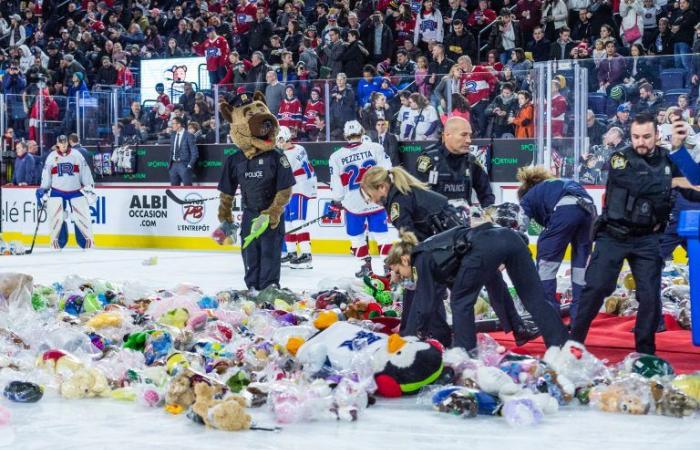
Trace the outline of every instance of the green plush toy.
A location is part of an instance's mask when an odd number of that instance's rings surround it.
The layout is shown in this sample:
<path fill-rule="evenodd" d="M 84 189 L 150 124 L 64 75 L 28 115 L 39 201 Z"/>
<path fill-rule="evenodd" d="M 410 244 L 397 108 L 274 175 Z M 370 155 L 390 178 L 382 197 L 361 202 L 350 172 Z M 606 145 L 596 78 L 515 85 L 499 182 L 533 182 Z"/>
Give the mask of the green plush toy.
<path fill-rule="evenodd" d="M 391 292 L 387 290 L 385 281 L 378 277 L 364 276 L 363 280 L 365 287 L 365 291 L 375 299 L 381 305 L 387 306 L 392 304 L 393 300 Z"/>

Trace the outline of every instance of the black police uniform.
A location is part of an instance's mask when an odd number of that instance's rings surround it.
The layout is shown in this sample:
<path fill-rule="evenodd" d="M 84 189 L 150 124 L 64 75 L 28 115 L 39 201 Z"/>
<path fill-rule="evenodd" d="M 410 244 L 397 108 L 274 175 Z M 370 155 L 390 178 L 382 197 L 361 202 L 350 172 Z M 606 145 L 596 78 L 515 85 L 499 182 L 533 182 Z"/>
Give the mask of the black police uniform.
<path fill-rule="evenodd" d="M 458 226 L 464 225 L 463 217 L 449 204 L 446 197 L 433 191 L 418 189 L 414 189 L 403 195 L 396 187 L 392 186 L 387 195 L 385 207 L 390 220 L 397 229 L 413 232 L 420 242 L 431 236 Z M 434 296 L 435 303 L 432 309 L 432 314 L 425 331 L 426 337 L 433 337 L 447 347 L 451 346 L 452 339 L 450 327 L 446 319 L 446 313 L 443 300 L 448 296 L 444 285 L 437 284 Z M 405 328 L 414 296 L 414 291 L 410 289 L 404 289 L 400 330 Z"/>
<path fill-rule="evenodd" d="M 427 149 L 416 159 L 416 170 L 417 178 L 429 184 L 432 190 L 441 194 L 451 200 L 464 200 L 472 205 L 472 192 L 475 193 L 482 207 L 487 207 L 495 204 L 495 199 L 487 173 L 472 154 L 457 155 L 449 152 L 443 144 L 438 144 Z M 497 272 L 494 277 L 488 279 L 485 286 L 492 306 L 506 332 L 513 330 L 523 330 L 525 327 L 517 311 L 501 273 Z"/>
<path fill-rule="evenodd" d="M 624 259 L 628 260 L 636 285 L 636 294 L 639 305 L 635 329 L 636 351 L 653 355 L 655 351 L 655 333 L 660 316 L 660 295 L 663 261 L 660 255 L 660 235 L 667 224 L 672 207 L 671 186 L 672 178 L 682 176 L 669 159 L 666 149 L 657 147 L 649 157 L 640 156 L 629 146 L 610 157 L 610 169 L 606 189 L 606 204 L 600 217 L 595 226 L 596 232 L 595 248 L 587 270 L 578 313 L 572 325 L 572 338 L 580 342 L 585 341 L 590 325 L 597 314 L 604 301 L 614 290 Z"/>
<path fill-rule="evenodd" d="M 269 208 L 277 192 L 293 186 L 295 181 L 289 162 L 281 150 L 267 151 L 249 159 L 239 150 L 226 159 L 218 188 L 223 193 L 233 196 L 240 185 L 242 197 L 242 214 L 241 236 L 246 237 L 250 233 L 252 222 L 265 209 Z M 281 248 L 285 233 L 284 220 L 280 220 L 279 224 L 274 230 L 270 227 L 259 237 L 252 242 L 242 253 L 245 270 L 245 283 L 248 288 L 261 290 L 272 284 L 279 285 L 281 266 Z"/>
<path fill-rule="evenodd" d="M 547 346 L 564 344 L 568 338 L 568 334 L 553 306 L 546 302 L 544 292 L 528 246 L 516 232 L 487 222 L 474 228 L 458 227 L 434 236 L 418 244 L 412 254 L 412 261 L 415 284 L 415 298 L 403 334 L 407 335 L 424 334 L 425 326 L 432 313 L 435 293 L 439 283 L 451 287 L 454 336 L 454 345 L 470 350 L 476 348 L 476 331 L 474 319 L 474 306 L 486 279 L 497 273 L 500 265 L 504 264 L 519 296 L 541 331 Z"/>
<path fill-rule="evenodd" d="M 492 191 L 487 173 L 472 154 L 456 155 L 449 152 L 442 143 L 427 149 L 416 159 L 416 174 L 418 178 L 430 185 L 431 189 L 443 195 L 451 200 L 466 200 L 471 206 L 472 190 L 476 193 L 479 202 L 482 207 L 487 207 L 495 204 L 495 197 Z"/>

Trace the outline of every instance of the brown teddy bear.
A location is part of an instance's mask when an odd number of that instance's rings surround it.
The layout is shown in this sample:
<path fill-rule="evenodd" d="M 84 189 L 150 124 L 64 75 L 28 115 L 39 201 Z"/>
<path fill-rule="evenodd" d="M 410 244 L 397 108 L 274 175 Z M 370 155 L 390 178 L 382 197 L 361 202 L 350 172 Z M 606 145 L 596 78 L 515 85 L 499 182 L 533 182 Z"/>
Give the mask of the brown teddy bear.
<path fill-rule="evenodd" d="M 236 148 L 226 159 L 218 187 L 221 193 L 218 214 L 218 218 L 221 223 L 212 236 L 217 243 L 222 244 L 230 238 L 234 241 L 238 226 L 233 220 L 232 209 L 236 193 L 240 187 L 242 203 L 241 235 L 244 239 L 242 253 L 246 269 L 245 280 L 248 289 L 260 291 L 273 284 L 279 285 L 281 261 L 281 252 L 270 250 L 281 248 L 284 237 L 284 228 L 279 226 L 284 209 L 290 198 L 295 181 L 290 164 L 283 152 L 275 147 L 279 126 L 275 117 L 269 110 L 261 93 L 251 94 L 240 91 L 231 104 L 223 100 L 220 104 L 221 115 L 231 123 L 230 137 Z"/>
<path fill-rule="evenodd" d="M 184 371 L 172 379 L 169 385 L 166 395 L 166 403 L 170 405 L 177 405 L 185 409 L 187 408 L 195 402 L 195 396 L 191 386 L 191 381 L 189 376 Z"/>
<path fill-rule="evenodd" d="M 249 429 L 251 426 L 251 416 L 247 414 L 245 409 L 246 401 L 242 396 L 236 395 L 230 395 L 221 400 L 214 399 L 217 389 L 203 382 L 195 384 L 196 401 L 192 406 L 192 411 L 198 415 L 207 426 L 227 431 L 237 431 Z"/>

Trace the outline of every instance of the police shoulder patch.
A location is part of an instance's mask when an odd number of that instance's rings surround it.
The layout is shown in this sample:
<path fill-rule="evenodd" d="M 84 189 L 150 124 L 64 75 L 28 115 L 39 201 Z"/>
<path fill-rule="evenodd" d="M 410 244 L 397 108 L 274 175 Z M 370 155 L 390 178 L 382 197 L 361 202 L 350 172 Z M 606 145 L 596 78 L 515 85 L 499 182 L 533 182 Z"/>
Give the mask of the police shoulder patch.
<path fill-rule="evenodd" d="M 627 165 L 628 162 L 626 158 L 623 154 L 619 153 L 615 153 L 611 158 L 610 160 L 610 164 L 613 169 L 620 170 L 624 169 Z"/>
<path fill-rule="evenodd" d="M 422 155 L 417 158 L 417 168 L 416 166 L 417 171 L 425 173 L 426 172 L 430 169 L 432 165 L 432 161 L 430 157 L 426 155 Z"/>
<path fill-rule="evenodd" d="M 393 222 L 399 218 L 400 214 L 400 207 L 399 203 L 395 202 L 394 201 L 391 205 L 390 210 L 390 220 Z"/>
<path fill-rule="evenodd" d="M 285 155 L 281 155 L 279 160 L 281 165 L 285 168 L 290 168 L 290 164 L 286 156 Z"/>

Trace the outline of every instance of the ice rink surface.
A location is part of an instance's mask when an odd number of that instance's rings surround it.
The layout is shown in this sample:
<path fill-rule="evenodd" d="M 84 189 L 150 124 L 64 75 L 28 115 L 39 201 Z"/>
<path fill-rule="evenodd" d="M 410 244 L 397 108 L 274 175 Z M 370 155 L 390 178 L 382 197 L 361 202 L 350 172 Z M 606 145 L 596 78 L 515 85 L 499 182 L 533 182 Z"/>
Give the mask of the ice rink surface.
<path fill-rule="evenodd" d="M 230 433 L 206 429 L 182 416 L 171 416 L 163 411 L 109 399 L 67 401 L 49 393 L 37 404 L 14 404 L 2 398 L 0 403 L 12 412 L 11 424 L 0 428 L 0 448 L 17 449 L 87 449 L 91 450 L 114 449 L 297 449 L 436 449 L 457 448 L 466 450 L 483 449 L 637 449 L 700 449 L 700 418 L 680 419 L 656 416 L 630 416 L 597 412 L 581 406 L 566 406 L 556 415 L 547 416 L 539 426 L 526 429 L 510 428 L 502 418 L 481 416 L 467 420 L 438 413 L 417 404 L 415 398 L 382 401 L 365 411 L 356 423 L 338 422 L 329 420 L 284 426 L 281 432 L 254 431 Z M 33 255 L 0 257 L 0 270 L 33 274 L 36 284 L 60 281 L 71 274 L 117 281 L 136 280 L 147 286 L 168 288 L 185 281 L 199 285 L 208 294 L 226 288 L 243 289 L 243 269 L 240 254 L 149 250 L 92 250 L 87 252 L 71 249 L 58 253 L 38 248 Z M 281 285 L 297 290 L 314 291 L 320 279 L 352 276 L 358 265 L 351 257 L 314 256 L 314 270 L 283 269 Z M 264 408 L 249 410 L 259 426 L 274 426 L 272 416 Z M 143 267 L 142 260 L 158 256 L 158 264 Z M 376 270 L 381 265 L 376 259 Z"/>

